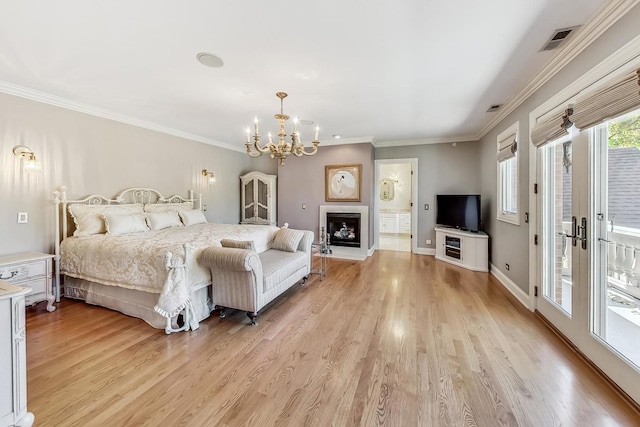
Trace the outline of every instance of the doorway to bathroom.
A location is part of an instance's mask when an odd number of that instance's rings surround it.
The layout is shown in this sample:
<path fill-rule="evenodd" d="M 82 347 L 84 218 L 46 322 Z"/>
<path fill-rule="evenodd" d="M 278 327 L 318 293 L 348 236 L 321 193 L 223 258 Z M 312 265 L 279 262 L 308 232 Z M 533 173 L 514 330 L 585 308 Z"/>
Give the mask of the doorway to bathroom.
<path fill-rule="evenodd" d="M 375 224 L 377 249 L 410 252 L 415 251 L 415 246 L 413 236 L 415 236 L 415 222 L 414 201 L 416 197 L 415 192 L 415 184 L 417 165 L 417 159 L 390 159 L 388 160 L 376 160 L 376 171 Z"/>

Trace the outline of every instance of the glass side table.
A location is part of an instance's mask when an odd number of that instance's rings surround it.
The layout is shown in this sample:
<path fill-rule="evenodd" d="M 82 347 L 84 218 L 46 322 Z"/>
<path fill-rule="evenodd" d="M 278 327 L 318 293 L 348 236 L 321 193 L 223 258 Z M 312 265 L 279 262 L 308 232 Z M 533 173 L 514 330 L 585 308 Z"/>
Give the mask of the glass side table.
<path fill-rule="evenodd" d="M 327 255 L 332 253 L 330 246 L 327 242 L 326 235 L 325 237 L 324 227 L 321 228 L 320 240 L 312 243 L 312 257 L 316 255 L 320 257 L 320 268 L 311 268 L 311 273 L 320 275 L 321 282 L 326 275 Z"/>

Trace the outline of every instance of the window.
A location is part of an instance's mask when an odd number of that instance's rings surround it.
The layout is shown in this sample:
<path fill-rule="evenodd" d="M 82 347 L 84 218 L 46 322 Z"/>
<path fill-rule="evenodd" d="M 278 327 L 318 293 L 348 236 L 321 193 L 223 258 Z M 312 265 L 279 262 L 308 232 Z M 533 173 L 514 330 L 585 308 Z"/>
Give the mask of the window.
<path fill-rule="evenodd" d="M 518 138 L 519 122 L 516 123 L 500 134 L 497 139 L 498 189 L 497 219 L 514 224 L 519 225 L 518 202 L 518 165 L 517 144 Z"/>

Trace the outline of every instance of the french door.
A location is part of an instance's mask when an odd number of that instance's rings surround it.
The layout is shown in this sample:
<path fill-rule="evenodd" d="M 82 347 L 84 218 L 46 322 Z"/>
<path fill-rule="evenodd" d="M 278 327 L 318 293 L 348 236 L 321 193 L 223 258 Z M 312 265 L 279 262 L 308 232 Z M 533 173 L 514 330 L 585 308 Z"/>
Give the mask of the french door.
<path fill-rule="evenodd" d="M 640 403 L 640 195 L 640 152 L 639 133 L 622 135 L 629 140 L 620 142 L 621 128 L 630 129 L 629 122 L 640 123 L 640 109 L 582 132 L 573 128 L 570 134 L 536 149 L 538 194 L 537 199 L 537 274 L 538 294 L 535 308 L 569 339 L 594 363 L 636 401 Z"/>

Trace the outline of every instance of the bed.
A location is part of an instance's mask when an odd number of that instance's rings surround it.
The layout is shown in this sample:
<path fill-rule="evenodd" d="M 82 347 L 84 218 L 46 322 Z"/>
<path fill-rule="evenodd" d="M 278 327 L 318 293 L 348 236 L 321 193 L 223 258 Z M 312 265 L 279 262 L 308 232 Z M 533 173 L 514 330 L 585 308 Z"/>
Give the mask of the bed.
<path fill-rule="evenodd" d="M 201 199 L 190 192 L 187 198 L 177 196 L 165 197 L 156 190 L 145 188 L 132 188 L 124 190 L 114 198 L 92 195 L 80 200 L 67 200 L 65 186 L 54 192 L 56 208 L 56 241 L 55 248 L 57 297 L 59 301 L 61 277 L 64 277 L 64 296 L 112 309 L 143 320 L 155 328 L 164 329 L 167 334 L 197 328 L 200 321 L 208 317 L 213 307 L 210 297 L 211 270 L 198 264 L 198 255 L 207 246 L 220 246 L 221 239 L 252 240 L 260 252 L 269 248 L 278 227 L 265 225 L 216 224 L 207 223 L 201 210 Z M 183 321 L 177 322 L 179 314 Z"/>

